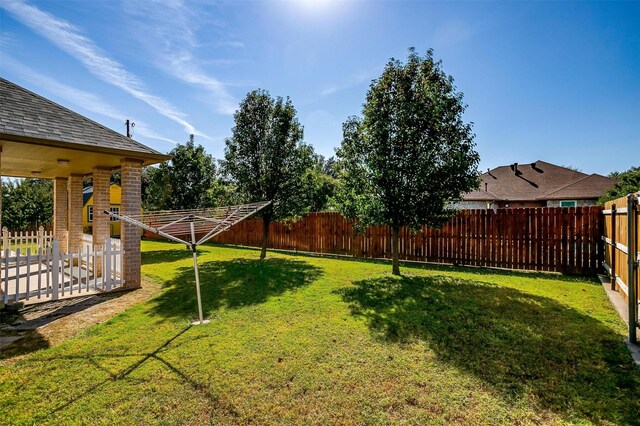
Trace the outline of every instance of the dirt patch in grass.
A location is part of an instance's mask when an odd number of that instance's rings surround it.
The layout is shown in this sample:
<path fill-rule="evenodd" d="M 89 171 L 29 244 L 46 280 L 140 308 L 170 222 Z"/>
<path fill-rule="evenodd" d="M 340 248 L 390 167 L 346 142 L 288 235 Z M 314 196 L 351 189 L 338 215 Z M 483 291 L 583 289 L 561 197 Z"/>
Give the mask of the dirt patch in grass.
<path fill-rule="evenodd" d="M 150 299 L 160 292 L 160 286 L 152 280 L 143 279 L 142 288 L 130 291 L 121 291 L 95 296 L 91 296 L 79 301 L 72 299 L 44 304 L 27 306 L 14 315 L 3 318 L 3 326 L 1 331 L 3 335 L 20 334 L 21 338 L 3 349 L 0 355 L 0 365 L 5 365 L 13 363 L 25 355 L 35 351 L 57 345 L 85 331 L 91 327 L 104 322 L 132 306 Z M 20 326 L 28 323 L 43 324 L 30 330 Z"/>

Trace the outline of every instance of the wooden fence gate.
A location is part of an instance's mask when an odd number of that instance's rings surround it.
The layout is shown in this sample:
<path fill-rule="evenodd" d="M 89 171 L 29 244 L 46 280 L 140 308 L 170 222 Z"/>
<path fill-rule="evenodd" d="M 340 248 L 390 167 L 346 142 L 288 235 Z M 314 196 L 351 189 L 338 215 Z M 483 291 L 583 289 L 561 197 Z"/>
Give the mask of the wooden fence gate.
<path fill-rule="evenodd" d="M 640 230 L 638 226 L 640 219 L 640 212 L 638 208 L 640 193 L 621 198 L 606 203 L 603 212 L 605 219 L 605 232 L 603 238 L 606 245 L 604 266 L 610 277 L 612 289 L 617 290 L 629 304 L 629 341 L 637 343 L 638 307 L 640 300 L 638 292 L 638 284 L 640 280 L 640 272 L 638 266 L 640 262 Z"/>
<path fill-rule="evenodd" d="M 424 227 L 417 233 L 402 228 L 399 243 L 399 258 L 403 260 L 556 272 L 591 275 L 596 274 L 601 268 L 603 252 L 601 207 L 573 207 L 569 208 L 527 208 L 488 210 L 463 210 L 439 229 Z M 391 258 L 391 228 L 383 226 L 370 227 L 362 234 L 355 234 L 353 224 L 338 213 L 311 213 L 299 221 L 290 223 L 271 223 L 268 244 L 270 248 L 373 258 Z M 238 245 L 260 246 L 262 241 L 262 223 L 260 219 L 250 219 L 233 226 L 230 230 L 217 236 L 215 242 Z"/>

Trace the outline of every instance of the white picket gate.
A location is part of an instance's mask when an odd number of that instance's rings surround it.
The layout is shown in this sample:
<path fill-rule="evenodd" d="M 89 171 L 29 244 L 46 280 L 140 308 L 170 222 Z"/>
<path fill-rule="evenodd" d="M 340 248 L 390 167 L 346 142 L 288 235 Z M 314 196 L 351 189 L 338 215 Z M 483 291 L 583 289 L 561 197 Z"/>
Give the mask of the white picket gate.
<path fill-rule="evenodd" d="M 58 240 L 54 239 L 49 247 L 37 247 L 34 251 L 29 245 L 24 252 L 19 248 L 13 251 L 6 247 L 0 261 L 0 273 L 4 304 L 36 298 L 41 301 L 58 300 L 59 298 L 98 292 L 107 292 L 123 286 L 124 282 L 122 275 L 122 260 L 124 253 L 119 244 L 108 238 L 104 246 L 80 248 L 74 253 L 61 253 Z"/>
<path fill-rule="evenodd" d="M 83 250 L 90 253 L 94 251 L 93 236 L 90 234 L 83 234 L 82 242 Z M 110 244 L 113 253 L 121 250 L 121 240 L 118 238 L 109 238 Z M 122 256 L 115 256 L 112 260 L 114 269 L 119 274 L 122 269 Z"/>

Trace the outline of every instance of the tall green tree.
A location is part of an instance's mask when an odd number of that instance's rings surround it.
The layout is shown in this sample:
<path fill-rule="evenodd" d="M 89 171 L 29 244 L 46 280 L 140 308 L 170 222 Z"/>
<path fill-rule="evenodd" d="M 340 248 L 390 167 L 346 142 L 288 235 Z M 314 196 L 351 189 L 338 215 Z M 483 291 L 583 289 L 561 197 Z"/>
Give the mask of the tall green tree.
<path fill-rule="evenodd" d="M 36 228 L 40 226 L 47 226 L 51 224 L 53 220 L 53 184 L 51 180 L 33 179 L 20 179 L 3 181 L 2 188 L 2 225 L 13 231 L 20 231 Z"/>
<path fill-rule="evenodd" d="M 217 168 L 214 158 L 206 152 L 203 146 L 195 144 L 193 134 L 187 144 L 178 144 L 170 153 L 172 159 L 155 167 L 146 168 L 143 176 L 144 188 L 143 207 L 148 210 L 182 209 L 211 207 L 217 205 L 221 189 L 217 175 Z"/>
<path fill-rule="evenodd" d="M 224 167 L 230 178 L 245 201 L 250 202 L 271 200 L 273 204 L 259 212 L 264 222 L 261 259 L 265 259 L 268 240 L 269 225 L 272 221 L 283 220 L 297 217 L 308 211 L 307 199 L 304 192 L 305 186 L 303 178 L 311 163 L 312 149 L 303 143 L 303 129 L 296 116 L 296 111 L 290 99 L 274 98 L 265 90 L 256 90 L 247 94 L 234 116 L 235 124 L 231 137 L 226 140 Z"/>
<path fill-rule="evenodd" d="M 335 193 L 337 186 L 337 180 L 332 175 L 333 159 L 325 160 L 323 156 L 319 154 L 311 154 L 312 161 L 311 165 L 307 170 L 303 177 L 304 183 L 306 187 L 305 193 L 307 198 L 307 204 L 310 211 L 317 212 L 331 210 L 335 210 Z"/>
<path fill-rule="evenodd" d="M 608 190 L 605 194 L 599 201 L 601 203 L 622 197 L 632 193 L 640 191 L 640 167 L 635 166 L 623 172 L 613 172 L 609 174 L 610 178 L 616 179 L 616 182 L 612 188 Z"/>
<path fill-rule="evenodd" d="M 386 66 L 381 76 L 371 84 L 366 97 L 362 119 L 353 117 L 343 124 L 343 141 L 337 153 L 339 161 L 341 209 L 346 216 L 356 220 L 360 227 L 376 224 L 389 225 L 392 230 L 392 273 L 399 275 L 398 241 L 400 228 L 407 227 L 417 231 L 422 226 L 439 227 L 456 211 L 451 208 L 451 203 L 461 199 L 461 195 L 476 188 L 479 183 L 479 156 L 475 149 L 473 127 L 463 121 L 463 94 L 457 91 L 452 77 L 444 72 L 440 61 L 434 60 L 432 49 L 422 58 L 411 48 L 406 63 L 392 59 Z"/>

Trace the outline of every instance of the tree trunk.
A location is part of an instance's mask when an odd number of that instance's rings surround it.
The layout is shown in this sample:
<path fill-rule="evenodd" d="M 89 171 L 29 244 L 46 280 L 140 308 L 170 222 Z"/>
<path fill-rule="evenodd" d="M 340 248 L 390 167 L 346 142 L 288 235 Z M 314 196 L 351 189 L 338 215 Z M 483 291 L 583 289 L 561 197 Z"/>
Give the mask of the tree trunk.
<path fill-rule="evenodd" d="M 392 274 L 400 276 L 399 261 L 399 226 L 393 226 L 392 245 Z"/>
<path fill-rule="evenodd" d="M 270 218 L 266 217 L 263 217 L 263 239 L 261 252 L 260 256 L 260 260 L 261 260 L 265 259 L 266 255 L 267 248 L 268 242 L 269 226 L 270 222 Z"/>

